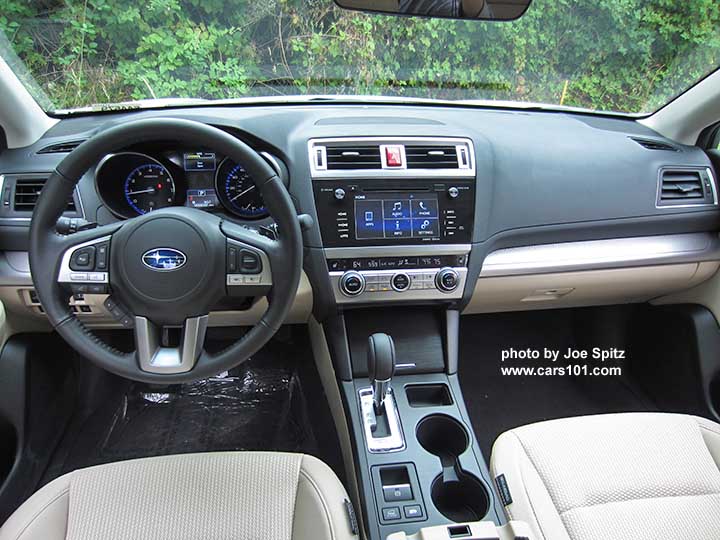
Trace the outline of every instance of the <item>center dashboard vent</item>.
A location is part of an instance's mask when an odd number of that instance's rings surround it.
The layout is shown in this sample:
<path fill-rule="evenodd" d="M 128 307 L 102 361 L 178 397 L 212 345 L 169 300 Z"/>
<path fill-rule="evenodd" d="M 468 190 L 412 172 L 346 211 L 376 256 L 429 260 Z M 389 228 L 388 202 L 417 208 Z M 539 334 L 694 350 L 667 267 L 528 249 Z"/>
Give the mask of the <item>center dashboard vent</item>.
<path fill-rule="evenodd" d="M 15 182 L 12 207 L 15 212 L 33 212 L 36 206 L 40 194 L 48 178 L 18 178 Z M 77 209 L 74 197 L 71 197 L 64 212 L 77 213 Z"/>
<path fill-rule="evenodd" d="M 711 204 L 716 203 L 714 188 L 709 172 L 702 169 L 677 169 L 663 169 L 660 174 L 660 183 L 658 193 L 658 206 L 696 205 Z"/>
<path fill-rule="evenodd" d="M 423 168 L 442 169 L 455 169 L 459 168 L 458 153 L 456 146 L 436 146 L 414 145 L 406 145 L 405 150 L 407 169 Z"/>
<path fill-rule="evenodd" d="M 348 170 L 371 169 L 381 169 L 382 165 L 380 149 L 380 145 L 361 145 L 339 146 L 328 145 L 325 148 L 327 170 Z"/>
<path fill-rule="evenodd" d="M 358 137 L 337 139 L 316 139 L 309 141 L 309 155 L 313 177 L 341 177 L 345 175 L 358 178 L 402 175 L 423 177 L 460 176 L 474 177 L 475 173 L 473 148 L 471 140 L 462 138 L 425 137 L 389 138 Z"/>

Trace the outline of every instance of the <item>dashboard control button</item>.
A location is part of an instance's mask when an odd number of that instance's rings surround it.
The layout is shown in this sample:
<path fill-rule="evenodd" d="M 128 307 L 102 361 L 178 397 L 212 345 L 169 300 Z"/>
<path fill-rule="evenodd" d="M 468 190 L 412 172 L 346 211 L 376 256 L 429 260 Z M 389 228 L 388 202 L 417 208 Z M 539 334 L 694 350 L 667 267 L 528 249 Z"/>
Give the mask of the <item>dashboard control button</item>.
<path fill-rule="evenodd" d="M 398 292 L 402 292 L 408 290 L 410 287 L 410 277 L 405 273 L 398 273 L 393 276 L 391 281 L 391 285 L 394 290 Z"/>
<path fill-rule="evenodd" d="M 360 273 L 353 271 L 348 271 L 341 276 L 339 284 L 341 292 L 347 296 L 355 296 L 361 294 L 365 287 L 365 279 Z"/>
<path fill-rule="evenodd" d="M 420 505 L 409 505 L 404 507 L 404 514 L 406 519 L 416 519 L 422 517 L 422 510 Z"/>
<path fill-rule="evenodd" d="M 400 520 L 401 518 L 400 509 L 397 507 L 387 507 L 382 509 L 382 514 L 383 520 L 388 521 Z"/>
<path fill-rule="evenodd" d="M 345 190 L 341 188 L 337 188 L 334 192 L 334 195 L 335 199 L 339 200 L 343 200 L 345 198 L 346 194 Z"/>
<path fill-rule="evenodd" d="M 457 198 L 459 196 L 459 192 L 458 188 L 453 186 L 453 187 L 448 188 L 448 190 L 447 192 L 449 197 L 455 199 L 453 198 Z"/>
<path fill-rule="evenodd" d="M 397 485 L 382 486 L 383 493 L 383 497 L 386 502 L 390 502 L 412 500 L 413 496 L 412 490 L 410 484 L 395 484 Z"/>
<path fill-rule="evenodd" d="M 435 283 L 438 289 L 445 292 L 452 292 L 458 287 L 459 281 L 458 273 L 453 268 L 443 268 L 436 274 Z"/>

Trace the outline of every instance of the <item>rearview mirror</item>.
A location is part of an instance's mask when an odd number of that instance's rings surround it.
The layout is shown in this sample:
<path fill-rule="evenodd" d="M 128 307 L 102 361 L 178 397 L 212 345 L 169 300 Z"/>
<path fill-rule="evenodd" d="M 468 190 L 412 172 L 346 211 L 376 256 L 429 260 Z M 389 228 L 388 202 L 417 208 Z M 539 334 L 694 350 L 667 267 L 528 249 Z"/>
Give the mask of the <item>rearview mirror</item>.
<path fill-rule="evenodd" d="M 446 18 L 503 21 L 515 20 L 524 14 L 532 0 L 335 0 L 336 4 L 343 8 L 352 10 L 399 15 L 405 15 Z"/>

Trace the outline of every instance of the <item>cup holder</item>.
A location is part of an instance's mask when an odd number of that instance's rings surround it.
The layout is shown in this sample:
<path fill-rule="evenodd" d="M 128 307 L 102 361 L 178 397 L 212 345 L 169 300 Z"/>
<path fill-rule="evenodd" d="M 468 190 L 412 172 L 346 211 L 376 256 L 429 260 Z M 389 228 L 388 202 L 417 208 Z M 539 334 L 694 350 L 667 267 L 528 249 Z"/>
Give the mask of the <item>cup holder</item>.
<path fill-rule="evenodd" d="M 489 497 L 483 484 L 474 476 L 461 471 L 457 477 L 457 481 L 446 481 L 443 474 L 439 475 L 433 482 L 431 490 L 431 498 L 437 510 L 448 519 L 455 522 L 469 522 L 482 520 L 489 510 Z"/>
<path fill-rule="evenodd" d="M 425 417 L 418 425 L 416 431 L 417 440 L 424 449 L 440 458 L 444 468 L 448 466 L 454 466 L 457 459 L 468 447 L 469 439 L 466 429 L 456 420 L 450 416 L 439 414 L 435 414 Z"/>
<path fill-rule="evenodd" d="M 416 429 L 417 440 L 424 449 L 440 459 L 443 472 L 434 479 L 431 488 L 431 499 L 437 510 L 449 520 L 456 522 L 480 521 L 487 514 L 490 505 L 488 493 L 484 485 L 476 477 L 462 469 L 458 458 L 469 448 L 470 440 L 466 429 L 458 420 L 443 414 L 433 414 L 422 419 Z"/>

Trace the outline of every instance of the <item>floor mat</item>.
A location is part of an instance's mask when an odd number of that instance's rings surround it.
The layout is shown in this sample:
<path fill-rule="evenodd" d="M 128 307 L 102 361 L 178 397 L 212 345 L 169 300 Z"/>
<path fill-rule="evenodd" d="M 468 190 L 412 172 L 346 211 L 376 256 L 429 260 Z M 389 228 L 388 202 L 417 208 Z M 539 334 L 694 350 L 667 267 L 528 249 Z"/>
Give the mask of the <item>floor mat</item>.
<path fill-rule="evenodd" d="M 459 378 L 472 424 L 486 461 L 489 461 L 492 445 L 497 436 L 509 429 L 538 421 L 580 415 L 617 412 L 657 410 L 653 403 L 627 378 L 614 376 L 580 377 L 558 376 L 510 376 L 501 374 L 501 352 L 510 348 L 520 349 L 558 349 L 563 351 L 576 345 L 572 330 L 573 311 L 553 311 L 486 315 L 461 317 Z M 513 360 L 511 366 L 544 365 L 540 360 Z"/>
<path fill-rule="evenodd" d="M 45 475 L 43 484 L 60 475 L 78 468 L 127 459 L 189 452 L 245 450 L 265 450 L 303 452 L 318 455 L 318 445 L 309 423 L 305 397 L 296 365 L 287 354 L 279 354 L 277 344 L 274 352 L 260 354 L 223 376 L 199 381 L 191 384 L 158 387 L 137 383 L 125 383 L 99 407 L 68 432 Z M 300 356 L 296 348 L 293 359 Z"/>

